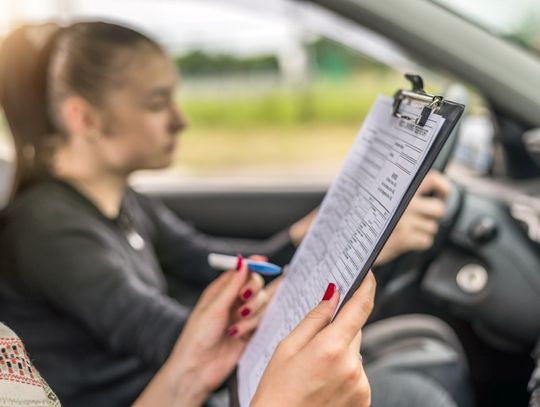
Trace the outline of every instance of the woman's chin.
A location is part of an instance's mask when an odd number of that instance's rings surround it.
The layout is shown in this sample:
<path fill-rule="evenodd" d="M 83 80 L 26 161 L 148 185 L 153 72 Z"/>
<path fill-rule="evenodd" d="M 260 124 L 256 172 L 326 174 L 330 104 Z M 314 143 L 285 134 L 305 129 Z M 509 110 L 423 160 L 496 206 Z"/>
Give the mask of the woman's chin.
<path fill-rule="evenodd" d="M 160 169 L 164 169 L 170 167 L 173 163 L 172 157 L 171 159 L 163 160 L 162 162 L 158 163 L 157 163 L 151 168 L 148 169 L 156 169 L 156 170 Z"/>
<path fill-rule="evenodd" d="M 157 160 L 153 160 L 144 164 L 144 165 L 139 166 L 138 170 L 155 170 L 164 169 L 171 166 L 173 163 L 173 158 L 172 156 L 170 157 L 164 157 Z"/>

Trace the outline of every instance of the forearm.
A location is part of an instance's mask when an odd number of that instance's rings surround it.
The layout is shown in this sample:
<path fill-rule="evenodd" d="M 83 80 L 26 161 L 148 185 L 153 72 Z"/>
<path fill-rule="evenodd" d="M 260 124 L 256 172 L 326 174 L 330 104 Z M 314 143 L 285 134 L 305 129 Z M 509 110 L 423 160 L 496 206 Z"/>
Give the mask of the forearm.
<path fill-rule="evenodd" d="M 174 366 L 173 362 L 168 361 L 158 372 L 135 402 L 133 407 L 168 407 L 172 406 L 185 407 L 198 407 L 202 405 L 204 401 L 208 396 L 208 392 L 201 387 L 197 380 L 196 374 L 185 371 L 180 366 Z"/>

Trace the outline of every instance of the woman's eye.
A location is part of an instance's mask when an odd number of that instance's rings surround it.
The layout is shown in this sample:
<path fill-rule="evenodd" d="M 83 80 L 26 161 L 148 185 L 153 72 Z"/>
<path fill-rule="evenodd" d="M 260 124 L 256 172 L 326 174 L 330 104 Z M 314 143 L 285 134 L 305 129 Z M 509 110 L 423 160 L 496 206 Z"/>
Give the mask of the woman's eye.
<path fill-rule="evenodd" d="M 164 109 L 168 106 L 166 105 L 168 104 L 161 102 L 157 103 L 152 103 L 148 105 L 148 109 L 152 111 L 159 111 Z"/>

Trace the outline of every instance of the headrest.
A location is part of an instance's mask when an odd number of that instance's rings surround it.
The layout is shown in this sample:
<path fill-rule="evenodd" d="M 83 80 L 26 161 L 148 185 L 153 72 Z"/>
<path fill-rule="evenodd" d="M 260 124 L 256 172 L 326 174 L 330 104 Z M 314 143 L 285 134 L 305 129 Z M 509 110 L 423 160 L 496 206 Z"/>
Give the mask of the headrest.
<path fill-rule="evenodd" d="M 11 190 L 13 180 L 14 172 L 14 163 L 11 162 L 4 159 L 0 158 L 0 209 L 4 208 L 8 201 Z"/>

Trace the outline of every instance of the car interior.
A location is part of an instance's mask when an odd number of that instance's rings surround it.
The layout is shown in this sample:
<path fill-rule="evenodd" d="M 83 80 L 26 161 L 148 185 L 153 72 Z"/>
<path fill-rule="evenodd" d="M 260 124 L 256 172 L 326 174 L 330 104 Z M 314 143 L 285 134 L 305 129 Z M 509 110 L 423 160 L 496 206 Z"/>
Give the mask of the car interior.
<path fill-rule="evenodd" d="M 246 1 L 231 1 L 234 7 L 295 16 L 303 27 L 313 35 L 329 38 L 400 72 L 411 71 L 422 74 L 428 84 L 432 82 L 445 97 L 468 105 L 465 117 L 450 138 L 433 167 L 448 174 L 454 185 L 447 211 L 431 249 L 421 253 L 408 253 L 376 270 L 378 285 L 376 303 L 369 323 L 405 314 L 425 314 L 437 316 L 451 326 L 469 363 L 476 406 L 526 405 L 528 401 L 527 383 L 535 366 L 530 354 L 540 335 L 540 200 L 540 133 L 534 129 L 540 128 L 540 52 L 525 48 L 500 36 L 444 1 L 298 0 L 256 4 Z M 169 178 L 156 181 L 157 175 L 141 174 L 132 179 L 135 189 L 160 199 L 180 217 L 193 223 L 198 229 L 215 236 L 264 239 L 285 228 L 319 205 L 328 187 L 327 181 L 297 182 L 249 183 L 193 181 L 188 183 Z M 0 205 L 8 201 L 14 163 L 4 159 L 0 164 Z M 201 292 L 182 282 L 170 282 L 192 304 Z M 415 334 L 429 338 L 437 334 L 437 327 L 416 327 Z M 419 363 L 412 358 L 407 364 Z"/>

